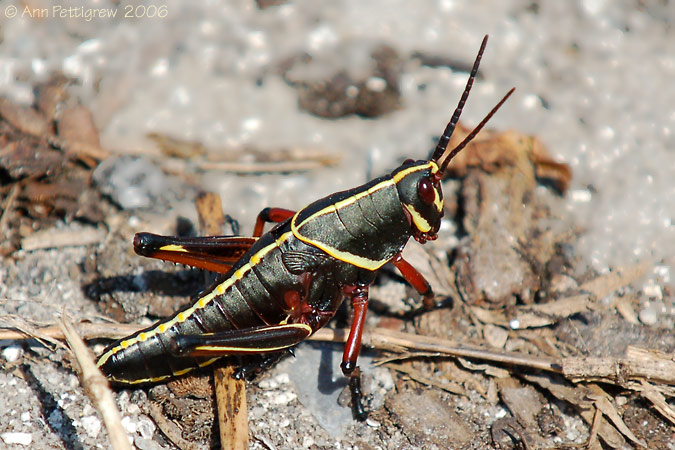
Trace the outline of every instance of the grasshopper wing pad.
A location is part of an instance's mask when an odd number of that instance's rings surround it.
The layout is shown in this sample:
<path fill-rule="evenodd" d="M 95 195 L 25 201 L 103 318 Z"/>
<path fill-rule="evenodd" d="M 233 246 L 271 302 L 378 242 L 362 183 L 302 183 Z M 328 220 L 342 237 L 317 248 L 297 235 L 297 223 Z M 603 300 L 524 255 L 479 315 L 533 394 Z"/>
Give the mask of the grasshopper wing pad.
<path fill-rule="evenodd" d="M 313 330 L 308 325 L 296 323 L 298 324 L 284 324 L 237 330 L 232 330 L 215 333 L 209 333 L 198 335 L 185 335 L 176 337 L 172 346 L 172 351 L 178 356 L 222 356 L 226 355 L 271 352 L 282 350 L 297 344 L 308 337 Z"/>

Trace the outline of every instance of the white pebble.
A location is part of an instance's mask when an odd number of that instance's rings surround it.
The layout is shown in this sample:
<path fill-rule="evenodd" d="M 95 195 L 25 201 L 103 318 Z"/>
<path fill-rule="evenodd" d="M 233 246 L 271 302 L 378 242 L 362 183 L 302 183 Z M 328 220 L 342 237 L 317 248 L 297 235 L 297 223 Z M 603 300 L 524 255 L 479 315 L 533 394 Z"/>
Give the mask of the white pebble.
<path fill-rule="evenodd" d="M 138 420 L 138 431 L 141 436 L 146 439 L 152 439 L 155 432 L 156 428 L 155 424 L 148 418 L 142 415 Z"/>
<path fill-rule="evenodd" d="M 638 316 L 641 322 L 646 325 L 656 325 L 658 318 L 659 307 L 657 302 L 652 302 L 640 311 L 639 310 Z"/>
<path fill-rule="evenodd" d="M 271 400 L 273 404 L 278 405 L 285 405 L 289 403 L 297 398 L 296 394 L 292 392 L 285 392 L 278 395 L 274 396 Z"/>
<path fill-rule="evenodd" d="M 17 361 L 20 357 L 22 353 L 22 351 L 21 347 L 17 346 L 10 346 L 5 348 L 2 352 L 3 358 L 7 361 L 11 363 Z"/>
<path fill-rule="evenodd" d="M 373 419 L 369 418 L 367 418 L 366 421 L 366 425 L 374 429 L 378 429 L 381 425 L 379 422 Z"/>
<path fill-rule="evenodd" d="M 578 190 L 573 190 L 569 192 L 570 197 L 573 202 L 580 203 L 589 203 L 592 199 L 592 194 L 589 190 L 583 189 L 576 189 Z"/>
<path fill-rule="evenodd" d="M 643 293 L 648 297 L 660 300 L 664 297 L 663 296 L 661 288 L 659 285 L 653 284 L 653 280 L 649 280 L 651 281 L 647 284 L 643 286 Z"/>
<path fill-rule="evenodd" d="M 133 440 L 133 444 L 140 450 L 160 450 L 163 448 L 157 443 L 151 439 L 147 439 L 141 436 L 136 436 Z"/>
<path fill-rule="evenodd" d="M 32 443 L 32 436 L 30 433 L 20 432 L 7 432 L 0 435 L 4 443 L 8 445 L 15 444 L 27 446 Z"/>
<path fill-rule="evenodd" d="M 366 86 L 368 90 L 376 92 L 382 92 L 386 89 L 387 85 L 387 81 L 379 77 L 370 77 L 366 82 Z"/>
<path fill-rule="evenodd" d="M 98 434 L 100 433 L 101 427 L 101 422 L 98 417 L 94 415 L 89 415 L 91 416 L 86 416 L 81 418 L 81 422 L 82 426 L 89 437 L 93 438 L 97 438 Z"/>
<path fill-rule="evenodd" d="M 498 419 L 505 417 L 507 415 L 507 411 L 505 409 L 501 408 L 496 411 L 495 416 Z"/>
<path fill-rule="evenodd" d="M 137 430 L 137 423 L 133 421 L 133 419 L 129 416 L 125 416 L 121 419 L 121 423 L 126 432 L 130 434 L 135 434 Z"/>

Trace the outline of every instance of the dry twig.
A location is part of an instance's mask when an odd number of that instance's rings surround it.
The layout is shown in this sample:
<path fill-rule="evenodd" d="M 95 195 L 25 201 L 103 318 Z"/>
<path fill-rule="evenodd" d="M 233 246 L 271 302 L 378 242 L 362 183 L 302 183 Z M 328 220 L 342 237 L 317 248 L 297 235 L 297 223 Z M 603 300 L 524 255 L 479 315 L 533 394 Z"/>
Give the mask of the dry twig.
<path fill-rule="evenodd" d="M 214 371 L 214 378 L 216 390 L 216 396 L 218 411 L 218 421 L 220 433 L 221 448 L 225 449 L 244 450 L 248 448 L 248 426 L 247 407 L 245 381 L 234 377 L 235 368 L 231 366 L 217 367 Z"/>
<path fill-rule="evenodd" d="M 199 446 L 182 438 L 181 431 L 179 427 L 165 417 L 162 410 L 162 406 L 153 402 L 149 402 L 149 413 L 150 415 L 157 425 L 160 431 L 177 447 L 182 450 L 199 450 Z"/>
<path fill-rule="evenodd" d="M 223 450 L 227 449 L 244 450 L 248 448 L 248 414 L 246 398 L 246 386 L 244 378 L 238 379 L 234 377 L 234 368 L 229 366 L 219 366 L 214 369 L 214 379 L 218 413 L 218 420 L 221 446 Z M 196 204 L 201 227 L 206 235 L 219 235 L 223 233 L 224 218 L 220 195 L 212 193 L 202 193 L 197 197 Z"/>
<path fill-rule="evenodd" d="M 122 426 L 119 411 L 112 392 L 104 375 L 99 371 L 86 346 L 71 323 L 63 318 L 59 325 L 75 357 L 80 368 L 80 379 L 85 392 L 94 405 L 101 416 L 108 432 L 112 447 L 116 450 L 130 450 L 129 440 Z"/>
<path fill-rule="evenodd" d="M 84 228 L 64 230 L 49 229 L 37 232 L 21 240 L 21 246 L 24 251 L 31 251 L 48 248 L 57 248 L 73 246 L 83 246 L 100 243 L 105 239 L 106 233 L 101 228 L 85 227 Z"/>

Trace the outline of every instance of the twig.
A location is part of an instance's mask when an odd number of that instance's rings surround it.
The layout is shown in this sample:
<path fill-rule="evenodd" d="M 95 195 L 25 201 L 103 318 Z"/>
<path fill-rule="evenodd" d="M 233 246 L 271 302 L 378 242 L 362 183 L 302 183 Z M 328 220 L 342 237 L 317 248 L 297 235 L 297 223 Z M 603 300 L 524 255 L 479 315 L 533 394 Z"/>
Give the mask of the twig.
<path fill-rule="evenodd" d="M 10 216 L 9 212 L 11 211 L 14 202 L 18 195 L 20 189 L 18 184 L 14 184 L 4 205 L 3 210 L 0 216 L 0 233 L 3 233 L 7 225 Z"/>
<path fill-rule="evenodd" d="M 48 349 L 50 344 L 56 347 L 66 348 L 65 344 L 57 339 L 64 339 L 63 333 L 59 325 L 48 327 L 53 334 L 40 332 L 48 328 L 39 328 L 39 326 L 17 315 L 8 314 L 6 315 L 0 315 L 0 327 L 5 328 L 11 328 L 11 330 L 4 331 L 0 330 L 0 340 L 4 339 L 21 340 L 31 338 L 36 340 Z"/>
<path fill-rule="evenodd" d="M 102 229 L 90 227 L 73 230 L 60 230 L 50 229 L 35 233 L 21 240 L 21 246 L 23 250 L 28 251 L 49 248 L 56 248 L 72 246 L 82 246 L 99 243 L 103 241 L 106 234 Z"/>
<path fill-rule="evenodd" d="M 182 450 L 199 450 L 199 446 L 182 438 L 180 428 L 169 420 L 166 419 L 163 413 L 161 405 L 154 402 L 150 402 L 149 407 L 149 411 L 150 415 L 157 425 L 160 431 L 177 447 Z"/>
<path fill-rule="evenodd" d="M 248 446 L 248 415 L 246 397 L 246 386 L 244 378 L 238 379 L 234 377 L 234 368 L 230 366 L 219 366 L 214 371 L 214 377 L 218 414 L 218 421 L 220 433 L 220 444 L 222 449 L 246 450 Z M 220 195 L 213 193 L 200 193 L 196 200 L 196 205 L 201 228 L 206 235 L 218 235 L 223 233 L 224 218 Z"/>
<path fill-rule="evenodd" d="M 142 327 L 136 324 L 91 323 L 79 323 L 78 329 L 83 339 L 88 340 L 101 338 L 114 339 L 120 339 L 141 329 Z M 62 328 L 57 325 L 53 325 L 40 328 L 35 328 L 23 327 L 20 329 L 15 329 L 14 323 L 10 322 L 9 326 L 4 324 L 0 330 L 0 340 L 13 340 L 42 339 L 46 340 L 57 339 L 64 340 L 65 338 Z"/>
<path fill-rule="evenodd" d="M 595 380 L 615 384 L 631 380 L 652 380 L 675 386 L 675 362 L 666 358 L 656 358 L 657 353 L 651 350 L 646 350 L 629 347 L 625 358 L 583 358 L 571 357 L 556 359 L 461 345 L 449 340 L 394 331 L 384 329 L 364 331 L 363 344 L 372 348 L 391 351 L 398 353 L 407 353 L 405 357 L 422 356 L 430 356 L 426 354 L 418 354 L 413 352 L 423 352 L 441 355 L 470 358 L 542 370 L 555 373 L 560 373 L 575 381 L 590 381 Z M 142 326 L 127 324 L 101 324 L 83 323 L 78 325 L 83 337 L 87 339 L 107 338 L 118 339 L 140 330 Z M 63 334 L 56 325 L 36 329 L 33 336 L 32 331 L 0 330 L 0 340 L 23 340 L 38 336 L 56 339 L 63 339 Z M 347 329 L 324 329 L 316 331 L 308 340 L 327 342 L 345 342 L 348 333 Z M 638 357 L 639 352 L 645 355 Z"/>
<path fill-rule="evenodd" d="M 602 412 L 604 416 L 608 418 L 616 428 L 624 436 L 631 440 L 635 444 L 643 448 L 647 449 L 647 444 L 636 436 L 626 425 L 614 406 L 609 400 L 607 394 L 603 393 L 602 394 L 592 395 L 589 397 L 594 401 L 595 407 Z"/>
<path fill-rule="evenodd" d="M 388 363 L 387 367 L 407 375 L 412 379 L 420 383 L 425 385 L 437 387 L 437 388 L 451 393 L 468 397 L 466 390 L 459 384 L 450 382 L 446 384 L 438 382 L 438 381 L 430 377 L 426 376 L 420 372 L 414 369 L 405 367 L 399 364 L 394 364 Z"/>
<path fill-rule="evenodd" d="M 640 381 L 641 387 L 639 390 L 643 396 L 653 404 L 654 408 L 658 411 L 675 426 L 675 411 L 667 402 L 663 395 L 652 385 L 643 380 Z"/>
<path fill-rule="evenodd" d="M 405 353 L 404 357 L 439 355 L 469 358 L 523 367 L 527 367 L 565 375 L 569 379 L 576 381 L 600 381 L 612 384 L 618 384 L 633 390 L 642 390 L 639 386 L 631 385 L 630 381 L 653 380 L 668 385 L 675 385 L 675 362 L 665 357 L 660 357 L 658 352 L 630 347 L 624 358 L 583 358 L 571 357 L 556 359 L 460 345 L 452 341 L 431 337 L 380 329 L 364 332 L 363 341 L 364 345 L 374 348 L 399 353 Z M 85 339 L 107 338 L 118 339 L 140 330 L 139 325 L 81 323 L 78 326 Z M 50 326 L 26 331 L 6 330 L 0 332 L 0 340 L 23 340 L 37 336 L 63 340 L 63 334 L 57 326 Z M 348 333 L 346 329 L 324 329 L 317 332 L 307 340 L 334 342 L 345 342 Z M 675 417 L 675 413 L 666 411 L 666 418 Z"/>
<path fill-rule="evenodd" d="M 113 394 L 104 375 L 98 370 L 85 344 L 80 337 L 72 324 L 63 318 L 59 324 L 68 343 L 75 356 L 80 369 L 80 379 L 85 392 L 96 408 L 101 416 L 108 432 L 113 450 L 131 450 L 128 438 L 121 423 L 120 416 Z"/>
<path fill-rule="evenodd" d="M 235 368 L 231 366 L 226 366 L 222 367 L 217 367 L 214 371 L 214 379 L 215 381 L 221 449 L 245 450 L 248 449 L 248 429 L 247 406 L 245 383 L 243 379 L 239 380 L 234 377 Z"/>
<path fill-rule="evenodd" d="M 653 350 L 646 350 L 631 346 L 627 348 L 625 358 L 605 357 L 570 357 L 561 359 L 562 369 L 564 376 L 573 381 L 596 381 L 607 382 L 622 385 L 631 380 L 647 380 L 659 382 L 666 384 L 675 385 L 675 362 L 672 357 Z"/>
<path fill-rule="evenodd" d="M 385 349 L 401 352 L 401 349 L 440 353 L 445 355 L 472 358 L 520 366 L 524 366 L 556 373 L 561 373 L 562 369 L 558 360 L 542 357 L 538 357 L 503 351 L 488 350 L 477 347 L 471 347 L 435 337 L 423 336 L 383 329 L 364 332 L 363 339 L 363 344 L 372 348 Z M 325 328 L 318 331 L 308 339 L 322 341 L 345 342 L 348 330 L 334 330 Z"/>

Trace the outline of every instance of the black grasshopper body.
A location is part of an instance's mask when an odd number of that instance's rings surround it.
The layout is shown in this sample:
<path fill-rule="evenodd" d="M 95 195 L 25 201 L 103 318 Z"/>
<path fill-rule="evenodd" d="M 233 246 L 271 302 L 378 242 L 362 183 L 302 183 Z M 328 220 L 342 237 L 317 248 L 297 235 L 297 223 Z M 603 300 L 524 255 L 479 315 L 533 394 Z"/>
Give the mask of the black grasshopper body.
<path fill-rule="evenodd" d="M 462 143 L 447 153 L 446 148 L 468 95 L 486 44 L 487 36 L 482 45 L 463 95 L 430 160 L 407 161 L 390 174 L 353 189 L 332 194 L 309 205 L 297 212 L 267 207 L 258 217 L 253 238 L 234 237 L 172 238 L 143 233 L 136 236 L 134 246 L 139 254 L 223 272 L 222 276 L 192 303 L 171 317 L 119 341 L 107 348 L 97 364 L 112 381 L 128 384 L 155 382 L 205 366 L 225 355 L 277 352 L 299 343 L 328 322 L 346 297 L 350 299 L 354 310 L 354 318 L 343 356 L 342 369 L 346 375 L 354 375 L 368 301 L 368 288 L 383 265 L 391 261 L 407 281 L 423 295 L 426 306 L 433 306 L 433 292 L 422 275 L 401 257 L 401 252 L 411 237 L 422 243 L 435 239 L 443 216 L 442 175 L 449 162 L 479 131 L 513 91 L 509 92 Z M 262 233 L 264 222 L 279 223 L 270 232 Z"/>

